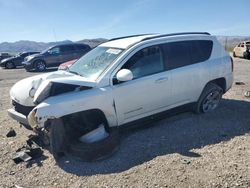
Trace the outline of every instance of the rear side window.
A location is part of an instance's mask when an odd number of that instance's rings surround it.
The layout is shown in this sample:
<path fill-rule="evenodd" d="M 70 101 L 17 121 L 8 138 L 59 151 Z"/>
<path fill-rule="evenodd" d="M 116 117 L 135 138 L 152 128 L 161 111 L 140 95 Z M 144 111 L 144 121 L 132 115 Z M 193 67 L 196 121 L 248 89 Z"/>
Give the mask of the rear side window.
<path fill-rule="evenodd" d="M 63 53 L 68 52 L 66 53 L 71 52 L 75 51 L 75 49 L 73 45 L 64 45 L 66 46 L 61 46 L 61 50 Z"/>
<path fill-rule="evenodd" d="M 90 49 L 90 47 L 89 46 L 81 45 L 76 45 L 75 47 L 77 51 L 85 51 Z"/>
<path fill-rule="evenodd" d="M 167 43 L 163 45 L 164 50 L 165 54 L 166 62 L 168 69 L 173 69 L 181 67 L 186 66 L 205 61 L 210 57 L 213 45 L 213 42 L 208 40 L 192 40 L 188 41 L 183 41 Z"/>
<path fill-rule="evenodd" d="M 201 62 L 205 61 L 209 59 L 211 55 L 213 44 L 213 42 L 208 40 L 198 40 L 196 41 L 191 41 L 191 62 L 192 64 Z"/>

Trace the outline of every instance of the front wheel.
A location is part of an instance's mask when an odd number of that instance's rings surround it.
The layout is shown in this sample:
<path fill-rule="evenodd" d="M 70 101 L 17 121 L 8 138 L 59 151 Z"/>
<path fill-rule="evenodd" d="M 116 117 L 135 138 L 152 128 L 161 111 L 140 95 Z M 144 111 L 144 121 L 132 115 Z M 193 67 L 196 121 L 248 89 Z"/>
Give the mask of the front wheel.
<path fill-rule="evenodd" d="M 236 55 L 234 51 L 233 53 L 233 57 L 236 57 Z"/>
<path fill-rule="evenodd" d="M 45 62 L 41 60 L 37 60 L 35 63 L 35 70 L 40 72 L 46 70 L 46 66 Z"/>
<path fill-rule="evenodd" d="M 221 100 L 223 92 L 223 89 L 219 86 L 213 83 L 209 83 L 204 89 L 195 107 L 195 112 L 198 113 L 205 113 L 210 112 L 214 110 L 218 107 L 219 103 Z"/>

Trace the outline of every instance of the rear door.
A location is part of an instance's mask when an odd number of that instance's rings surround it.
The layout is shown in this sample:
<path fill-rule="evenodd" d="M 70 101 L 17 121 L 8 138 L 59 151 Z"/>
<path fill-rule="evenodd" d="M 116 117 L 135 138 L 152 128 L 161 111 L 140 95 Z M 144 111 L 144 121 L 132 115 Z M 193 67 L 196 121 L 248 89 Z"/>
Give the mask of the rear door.
<path fill-rule="evenodd" d="M 78 59 L 88 52 L 89 50 L 90 52 L 90 47 L 86 45 L 84 45 L 78 44 L 80 45 L 75 45 L 75 48 L 74 59 Z"/>
<path fill-rule="evenodd" d="M 173 107 L 196 101 L 200 95 L 201 91 L 202 91 L 204 86 L 207 82 L 209 78 L 209 62 L 207 61 L 210 56 L 212 49 L 213 42 L 208 40 L 188 40 L 186 41 L 172 42 L 164 45 L 164 48 L 166 56 L 166 63 L 170 71 L 171 69 L 172 81 L 172 87 L 171 104 Z"/>
<path fill-rule="evenodd" d="M 244 52 L 246 51 L 246 47 L 245 43 L 242 43 L 240 48 L 239 51 L 239 55 L 240 57 L 244 57 Z"/>
<path fill-rule="evenodd" d="M 118 123 L 119 125 L 130 122 L 135 120 L 164 110 L 168 106 L 169 102 L 169 97 L 171 94 L 171 76 L 169 71 L 166 71 L 163 56 L 163 52 L 160 46 L 157 45 L 153 46 L 147 47 L 137 52 L 125 63 L 121 69 L 128 69 L 132 71 L 134 77 L 131 81 L 120 83 L 113 83 L 113 91 L 117 115 Z"/>
<path fill-rule="evenodd" d="M 241 49 L 242 43 L 241 43 L 236 47 L 235 52 L 236 56 L 241 57 Z"/>
<path fill-rule="evenodd" d="M 59 63 L 62 63 L 75 59 L 75 54 L 74 56 L 75 52 L 75 46 L 73 45 L 66 45 L 61 47 L 62 51 L 61 56 L 61 62 Z"/>

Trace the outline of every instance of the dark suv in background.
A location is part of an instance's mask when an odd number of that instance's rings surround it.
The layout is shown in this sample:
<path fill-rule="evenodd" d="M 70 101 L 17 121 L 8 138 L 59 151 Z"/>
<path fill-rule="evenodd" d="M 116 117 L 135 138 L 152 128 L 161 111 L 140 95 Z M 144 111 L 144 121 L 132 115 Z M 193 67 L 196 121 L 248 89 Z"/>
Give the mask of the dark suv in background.
<path fill-rule="evenodd" d="M 85 44 L 74 43 L 70 44 L 63 44 L 54 46 L 49 48 L 45 50 L 39 54 L 32 55 L 25 58 L 24 62 L 22 63 L 27 71 L 34 69 L 37 71 L 43 71 L 47 69 L 45 68 L 52 67 L 57 67 L 62 63 L 75 59 L 78 59 L 86 53 L 91 50 L 90 46 L 89 46 Z"/>
<path fill-rule="evenodd" d="M 0 66 L 3 67 L 10 69 L 15 68 L 17 66 L 21 66 L 23 61 L 24 61 L 24 58 L 30 55 L 37 54 L 40 52 L 22 52 L 24 53 L 19 53 L 18 55 L 3 59 L 0 63 Z"/>

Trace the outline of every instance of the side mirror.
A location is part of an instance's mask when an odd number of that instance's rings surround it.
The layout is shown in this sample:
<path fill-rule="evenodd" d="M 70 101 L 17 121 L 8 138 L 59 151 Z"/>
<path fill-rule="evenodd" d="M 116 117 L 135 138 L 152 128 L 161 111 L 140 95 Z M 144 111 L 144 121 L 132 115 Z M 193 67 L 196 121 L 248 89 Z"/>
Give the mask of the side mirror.
<path fill-rule="evenodd" d="M 128 69 L 121 69 L 116 75 L 117 80 L 122 82 L 129 81 L 133 79 L 133 73 Z"/>

